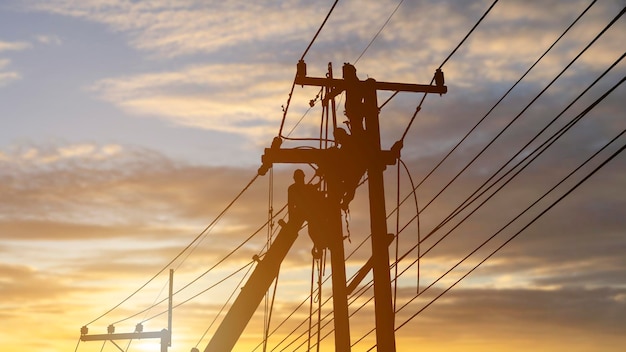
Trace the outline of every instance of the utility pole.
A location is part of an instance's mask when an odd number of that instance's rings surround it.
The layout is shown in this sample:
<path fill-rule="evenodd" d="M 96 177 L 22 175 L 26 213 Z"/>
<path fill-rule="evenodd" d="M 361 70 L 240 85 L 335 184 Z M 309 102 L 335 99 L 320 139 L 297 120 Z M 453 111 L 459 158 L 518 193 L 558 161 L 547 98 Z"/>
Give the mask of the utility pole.
<path fill-rule="evenodd" d="M 108 334 L 88 335 L 88 326 L 82 326 L 80 341 L 109 341 L 115 345 L 120 351 L 125 351 L 114 341 L 119 340 L 133 340 L 159 338 L 160 340 L 161 352 L 168 352 L 168 346 L 171 346 L 172 326 L 173 279 L 174 270 L 170 268 L 169 275 L 169 286 L 168 309 L 168 328 L 160 331 L 146 332 L 143 331 L 143 325 L 140 323 L 136 325 L 135 332 L 131 333 L 115 333 L 115 328 L 113 325 L 109 325 L 107 329 Z"/>
<path fill-rule="evenodd" d="M 342 93 L 346 93 L 346 114 L 349 121 L 351 136 L 357 143 L 360 155 L 348 156 L 364 158 L 367 169 L 368 180 L 372 257 L 368 263 L 373 271 L 377 351 L 396 352 L 394 323 L 395 317 L 392 303 L 389 255 L 388 248 L 392 235 L 387 233 L 384 181 L 383 173 L 387 165 L 393 165 L 399 156 L 401 144 L 397 144 L 390 150 L 381 150 L 379 112 L 377 97 L 377 90 L 445 94 L 448 88 L 444 85 L 443 74 L 439 69 L 435 74 L 436 85 L 425 85 L 383 82 L 378 82 L 371 78 L 364 81 L 358 80 L 355 67 L 349 64 L 343 65 L 343 79 L 334 79 L 331 74 L 324 78 L 307 77 L 306 72 L 306 64 L 301 60 L 298 64 L 298 69 L 295 82 L 298 85 L 325 87 L 327 92 L 324 98 L 325 103 Z M 335 328 L 335 348 L 337 352 L 350 352 L 350 345 L 346 280 L 341 223 L 340 204 L 331 204 L 331 224 L 338 228 L 330 228 L 331 241 L 329 245 L 333 277 L 333 301 Z M 263 164 L 258 173 L 263 175 L 273 163 L 313 163 L 336 175 L 347 170 L 336 170 L 346 166 L 341 164 L 342 157 L 337 149 L 280 149 L 280 141 L 275 141 L 270 148 L 266 149 L 262 158 Z M 366 272 L 370 268 L 363 268 L 360 273 Z M 339 222 L 335 221 L 338 214 Z"/>

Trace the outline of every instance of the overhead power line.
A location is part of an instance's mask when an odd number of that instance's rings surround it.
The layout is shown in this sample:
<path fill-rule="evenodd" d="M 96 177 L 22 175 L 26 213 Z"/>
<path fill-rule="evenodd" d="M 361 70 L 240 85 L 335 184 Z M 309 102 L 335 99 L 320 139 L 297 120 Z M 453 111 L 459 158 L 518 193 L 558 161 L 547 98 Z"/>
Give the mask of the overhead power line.
<path fill-rule="evenodd" d="M 597 1 L 598 0 L 594 0 L 588 6 L 563 32 L 550 46 L 526 71 L 501 97 L 489 110 L 457 143 L 431 170 L 416 186 L 419 187 L 449 158 L 452 154 L 478 127 L 491 113 L 509 94 L 534 68 L 570 30 Z"/>
<path fill-rule="evenodd" d="M 365 48 L 357 58 L 354 62 L 355 65 L 370 47 L 380 34 L 386 26 L 397 11 L 404 1 L 405 0 L 401 0 L 397 5 L 393 11 L 384 23 Z"/>
<path fill-rule="evenodd" d="M 422 308 L 412 315 L 407 320 L 396 327 L 396 331 L 403 327 L 428 307 L 464 279 L 486 261 L 524 231 L 546 213 L 565 198 L 597 172 L 626 149 L 626 145 L 624 145 L 616 151 L 590 172 L 582 179 L 573 186 L 566 192 L 537 215 L 521 229 L 509 238 L 471 269 Z M 596 156 L 599 152 L 603 150 L 624 134 L 626 130 L 623 130 L 619 135 L 605 145 L 596 153 L 589 158 L 558 183 L 524 211 L 528 210 L 560 185 L 568 178 L 583 167 Z M 501 229 L 496 234 L 503 230 Z"/>
<path fill-rule="evenodd" d="M 144 288 L 164 271 L 173 263 L 207 232 L 232 206 L 249 188 L 260 175 L 256 174 L 248 183 L 214 220 L 202 231 L 182 250 L 169 262 L 145 283 L 132 293 L 120 302 L 102 314 L 85 325 L 87 326 L 100 319 L 119 307 L 139 292 Z"/>
<path fill-rule="evenodd" d="M 501 129 L 499 133 L 489 141 L 489 143 L 469 162 L 437 193 L 422 209 L 422 211 L 428 207 L 435 200 L 464 172 L 510 127 L 514 123 L 535 103 L 537 99 L 543 95 L 552 85 L 557 80 L 594 44 L 624 13 L 626 10 L 626 6 L 619 14 L 614 17 L 610 23 L 606 25 L 602 31 L 596 35 L 592 41 L 585 46 L 553 79 L 523 108 L 521 112 L 516 115 L 505 127 Z"/>

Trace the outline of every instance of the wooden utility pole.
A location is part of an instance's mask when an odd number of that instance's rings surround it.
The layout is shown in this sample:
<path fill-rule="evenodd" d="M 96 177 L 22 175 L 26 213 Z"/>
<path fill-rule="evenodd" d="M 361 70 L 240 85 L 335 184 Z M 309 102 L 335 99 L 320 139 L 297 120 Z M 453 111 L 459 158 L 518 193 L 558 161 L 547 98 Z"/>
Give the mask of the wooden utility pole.
<path fill-rule="evenodd" d="M 347 63 L 343 67 L 343 79 L 334 79 L 331 74 L 324 78 L 307 77 L 306 64 L 300 60 L 295 82 L 298 85 L 325 87 L 327 92 L 324 98 L 325 103 L 345 91 L 346 96 L 346 114 L 348 118 L 352 137 L 359 147 L 359 155 L 347 156 L 353 158 L 364 158 L 367 169 L 370 211 L 372 258 L 368 262 L 373 271 L 377 351 L 395 352 L 394 312 L 392 302 L 389 255 L 388 250 L 391 235 L 387 232 L 384 183 L 383 173 L 387 165 L 394 165 L 399 155 L 400 149 L 385 150 L 381 149 L 379 114 L 377 90 L 445 94 L 448 88 L 444 85 L 443 74 L 439 69 L 435 75 L 436 85 L 423 85 L 385 82 L 378 82 L 373 79 L 362 81 L 357 78 L 355 67 Z M 341 234 L 341 222 L 338 229 L 330 229 L 333 239 L 330 244 L 333 279 L 333 292 L 336 351 L 345 352 L 350 351 L 349 327 L 343 246 L 343 239 L 335 234 Z M 341 162 L 345 156 L 338 155 L 338 150 L 328 149 L 324 150 L 280 149 L 280 143 L 273 143 L 273 147 L 266 149 L 262 158 L 263 166 L 258 170 L 261 175 L 274 163 L 314 163 L 324 169 L 340 166 L 346 168 Z M 347 170 L 329 170 L 336 175 Z M 332 205 L 333 209 L 339 210 L 339 203 Z M 332 211 L 334 219 L 336 212 Z"/>

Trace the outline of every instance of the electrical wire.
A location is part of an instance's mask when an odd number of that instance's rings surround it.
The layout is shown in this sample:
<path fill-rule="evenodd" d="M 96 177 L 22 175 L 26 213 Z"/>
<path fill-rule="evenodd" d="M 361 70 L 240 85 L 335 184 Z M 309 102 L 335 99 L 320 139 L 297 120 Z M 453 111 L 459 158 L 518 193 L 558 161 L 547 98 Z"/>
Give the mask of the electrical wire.
<path fill-rule="evenodd" d="M 570 194 L 593 175 L 613 159 L 626 149 L 626 145 L 624 145 L 616 151 L 590 172 L 582 179 L 573 186 L 570 189 L 537 215 L 520 230 L 513 235 L 493 251 L 470 270 L 461 277 L 422 308 L 412 315 L 395 329 L 396 331 L 403 327 L 438 299 L 450 290 L 487 260 L 509 243 L 542 216 L 550 210 L 557 204 Z M 624 134 L 626 130 L 623 130 L 620 134 L 604 146 L 597 152 L 589 158 L 567 176 L 558 183 L 530 206 L 527 210 L 545 197 L 568 178 L 584 166 L 601 151 L 607 147 L 619 137 Z M 496 233 L 497 235 L 503 228 Z"/>
<path fill-rule="evenodd" d="M 458 48 L 462 43 L 460 43 L 459 46 L 457 46 L 457 48 L 451 53 L 448 58 L 447 57 L 445 61 L 444 59 L 444 65 L 445 63 L 450 57 L 454 52 L 455 51 L 458 49 Z M 467 35 L 465 39 L 464 37 L 464 41 L 467 37 Z M 308 50 L 309 48 L 307 48 L 307 52 Z M 310 45 L 308 46 L 310 47 Z M 497 2 L 497 1 L 496 0 L 496 2 Z M 495 5 L 495 2 L 494 3 Z M 334 5 L 333 6 L 334 8 Z M 493 8 L 493 5 L 492 6 Z M 491 9 L 491 8 L 490 7 L 490 9 Z M 332 12 L 332 9 L 331 10 Z M 395 12 L 395 11 L 394 10 L 394 12 Z M 623 12 L 623 11 L 622 10 L 622 12 Z M 484 17 L 484 16 L 483 15 L 483 17 Z M 482 18 L 481 19 L 482 21 Z M 321 29 L 321 28 L 320 27 L 320 29 Z M 473 30 L 473 29 L 472 28 L 472 30 Z M 319 34 L 319 31 L 318 32 Z M 468 34 L 469 36 L 469 33 Z M 305 53 L 306 55 L 306 52 Z M 304 55 L 303 56 L 304 58 Z M 443 67 L 443 64 L 442 65 Z M 440 67 L 441 67 L 441 66 L 440 65 Z M 623 149 L 623 148 L 622 147 L 622 149 Z M 99 319 L 99 318 L 98 317 L 98 319 Z M 96 318 L 96 320 L 97 320 L 97 319 Z"/>
<path fill-rule="evenodd" d="M 469 200 L 473 197 L 507 166 L 511 163 L 532 143 L 572 106 L 597 83 L 607 74 L 626 56 L 626 51 L 608 68 L 598 77 L 554 118 L 528 142 L 522 147 L 504 164 L 496 171 L 480 186 L 461 204 L 448 216 L 450 217 L 454 216 L 467 207 L 466 204 L 471 203 L 477 199 L 489 189 L 499 182 L 504 177 L 514 170 L 515 166 L 505 173 L 497 180 L 492 183 L 493 184 L 479 194 L 472 200 Z M 532 154 L 528 154 L 520 162 L 522 162 Z"/>
<path fill-rule="evenodd" d="M 574 121 L 578 121 L 589 112 L 594 108 L 615 89 L 626 80 L 625 76 L 620 82 L 615 85 L 592 104 L 588 107 L 580 114 L 576 118 Z M 400 311 L 411 303 L 414 299 L 418 297 L 426 291 L 450 272 L 459 265 L 462 263 L 459 263 L 449 270 L 438 279 L 423 290 L 418 292 L 416 296 L 408 302 L 403 305 L 398 311 Z M 622 135 L 625 131 L 624 131 L 608 143 L 585 162 L 586 164 L 590 160 L 597 155 L 609 145 Z M 373 332 L 376 329 L 372 329 L 361 338 L 355 342 L 354 342 L 352 346 L 356 345 L 358 343 L 363 340 L 366 336 Z M 565 130 L 562 129 L 556 133 L 559 137 L 562 136 L 565 131 L 574 125 L 570 123 L 567 127 L 569 127 Z M 418 259 L 420 258 L 432 249 L 438 244 L 436 243 L 429 248 L 426 252 L 421 255 Z M 358 308 L 360 309 L 366 304 L 374 298 L 370 297 L 371 298 Z M 404 270 L 401 272 L 400 276 L 410 268 L 415 262 Z M 365 286 L 366 289 L 372 285 L 373 285 L 373 281 L 370 281 L 367 286 Z M 522 213 L 509 223 L 505 227 L 521 216 L 524 213 Z M 568 177 L 582 167 L 582 165 L 572 172 Z M 553 187 L 553 189 L 565 181 L 563 179 L 560 183 Z M 531 161 L 535 159 L 540 155 L 538 153 Z M 398 265 L 398 261 L 397 261 L 391 265 Z M 540 201 L 538 199 L 533 205 Z M 516 175 L 521 171 L 520 169 Z M 473 252 L 477 251 L 480 247 Z M 547 149 L 547 146 L 543 150 Z M 483 243 L 482 247 L 486 243 Z M 466 217 L 463 221 L 467 219 Z M 501 232 L 504 228 L 500 230 Z M 449 234 L 451 232 L 451 231 L 447 233 Z M 495 236 L 495 235 L 491 237 L 493 238 Z M 467 259 L 466 257 L 463 261 Z M 397 280 L 397 277 L 394 279 Z M 553 141 L 555 140 L 557 139 L 553 139 Z M 408 253 L 411 251 L 407 252 Z"/>
<path fill-rule="evenodd" d="M 621 81 L 617 83 L 610 89 L 586 108 L 569 123 L 558 131 L 554 133 L 550 139 L 538 147 L 524 159 L 520 161 L 516 167 L 526 162 L 521 168 L 517 171 L 505 182 L 496 189 L 490 196 L 485 199 L 451 229 L 439 239 L 421 255 L 422 257 L 435 247 L 453 231 L 471 216 L 475 212 L 525 169 L 529 165 L 552 145 L 557 140 L 562 136 L 601 102 L 626 80 L 625 76 Z M 442 222 L 427 234 L 421 241 L 424 241 L 434 234 L 443 226 L 444 222 Z M 401 260 L 414 250 L 418 246 L 414 246 L 401 257 Z M 526 161 L 530 155 L 532 158 L 527 162 Z M 446 222 L 450 220 L 450 217 L 446 217 Z"/>
<path fill-rule="evenodd" d="M 550 46 L 526 71 L 501 97 L 489 110 L 461 139 L 431 170 L 418 184 L 417 187 L 420 187 L 451 155 L 476 129 L 509 94 L 530 72 L 552 49 L 584 15 L 596 2 L 598 0 L 594 0 L 588 6 L 563 32 Z"/>
<path fill-rule="evenodd" d="M 453 51 L 447 56 L 437 70 L 441 70 L 447 62 L 456 52 L 469 37 L 474 31 L 491 10 L 499 0 L 495 0 L 487 10 L 483 14 L 461 41 L 457 45 Z M 428 93 L 423 93 L 422 97 L 415 110 L 415 112 L 406 127 L 405 130 L 400 139 L 400 141 L 403 141 L 408 133 L 413 123 L 423 104 Z M 383 105 L 387 104 L 396 94 L 393 94 Z M 431 80 L 430 85 L 432 85 L 435 80 L 434 75 Z"/>
<path fill-rule="evenodd" d="M 416 192 L 413 192 L 416 211 L 416 215 L 417 215 L 416 219 L 417 231 L 417 254 L 419 259 L 421 251 L 420 249 L 421 237 L 421 232 L 420 219 L 419 215 L 420 211 L 418 203 L 417 196 Z M 403 160 L 399 158 L 399 161 L 403 166 L 406 172 L 410 182 L 412 188 L 415 189 L 414 181 L 410 172 L 407 166 Z M 417 266 L 417 279 L 416 288 L 419 293 L 420 281 L 420 262 L 418 259 Z M 399 229 L 397 234 L 399 236 Z M 398 265 L 396 260 L 396 267 Z"/>
<path fill-rule="evenodd" d="M 537 215 L 520 230 L 510 237 L 471 269 L 463 275 L 428 303 L 411 316 L 401 324 L 395 328 L 395 332 L 404 327 L 418 315 L 449 291 L 491 257 L 524 231 L 537 220 L 570 194 L 590 177 L 607 164 L 611 160 L 621 153 L 626 147 L 626 145 L 624 145 L 572 187 L 570 189 Z M 420 293 L 415 296 L 400 309 L 401 310 L 416 298 L 425 292 L 437 282 L 461 264 L 500 233 L 507 227 L 538 203 L 594 158 L 602 151 L 626 132 L 624 129 L 619 135 L 614 138 L 575 169 L 518 215 L 490 237 L 460 261 L 447 271 Z M 372 329 L 360 338 L 355 344 L 361 341 L 376 329 Z M 371 351 L 376 345 L 367 350 Z"/>
<path fill-rule="evenodd" d="M 487 15 L 499 0 L 495 0 L 491 5 L 465 36 L 458 44 L 455 48 L 442 63 L 439 67 L 440 70 L 447 62 L 456 52 L 468 38 L 482 21 Z"/>
<path fill-rule="evenodd" d="M 595 36 L 593 40 L 570 61 L 549 84 L 544 87 L 522 110 L 519 114 L 514 117 L 496 136 L 492 138 L 490 142 L 468 163 L 422 208 L 422 211 L 428 207 L 435 200 L 464 172 L 501 136 L 504 132 L 526 112 L 546 90 L 572 66 L 598 39 L 623 15 L 626 10 L 626 6 L 619 14 L 615 16 L 611 22 L 599 33 Z"/>
<path fill-rule="evenodd" d="M 214 284 L 208 287 L 187 299 L 180 302 L 173 306 L 172 305 L 172 309 L 175 309 L 187 303 L 205 293 L 216 287 L 234 276 L 248 267 L 252 265 L 255 261 L 253 260 L 248 263 L 242 267 L 236 270 L 235 272 L 231 273 L 218 281 Z M 168 312 L 168 310 L 165 310 L 141 322 L 144 323 Z"/>
<path fill-rule="evenodd" d="M 173 263 L 186 251 L 196 242 L 202 237 L 205 232 L 217 222 L 248 189 L 254 182 L 259 177 L 257 173 L 239 193 L 213 221 L 202 231 L 178 254 L 152 277 L 145 283 L 115 306 L 105 312 L 85 325 L 87 326 L 100 319 L 119 307 L 144 288 Z"/>
<path fill-rule="evenodd" d="M 332 13 L 335 7 L 339 0 L 335 0 L 324 20 L 309 44 L 301 56 L 300 60 L 304 60 L 304 58 L 313 44 Z M 283 114 L 278 134 L 279 137 L 283 137 L 282 134 L 283 129 L 287 114 L 295 87 L 296 83 L 295 82 L 295 76 L 289 93 L 287 102 L 283 109 Z"/>
<path fill-rule="evenodd" d="M 381 27 L 368 44 L 354 62 L 355 65 L 370 47 L 380 34 L 386 26 L 397 11 L 404 1 L 405 0 L 401 0 L 397 5 L 393 11 Z"/>
<path fill-rule="evenodd" d="M 227 299 L 222 306 L 209 325 L 203 334 L 194 347 L 197 348 L 216 321 L 221 314 L 223 310 L 227 307 L 231 300 L 234 296 L 241 288 L 244 281 L 248 276 L 253 266 L 249 266 L 247 272 L 243 276 L 239 282 L 232 291 Z"/>
<path fill-rule="evenodd" d="M 255 231 L 247 238 L 224 257 L 222 258 L 207 270 L 198 276 L 193 280 L 173 293 L 174 297 L 175 296 L 209 273 L 231 256 L 238 250 L 244 246 L 247 243 L 255 236 L 262 231 L 263 228 L 269 224 L 266 222 Z M 125 318 L 117 321 L 113 323 L 114 325 L 119 323 L 130 319 L 148 311 L 158 305 L 166 301 L 169 298 L 165 298 L 157 303 L 139 312 Z M 276 215 L 277 216 L 283 212 L 286 208 L 286 205 L 280 209 Z"/>

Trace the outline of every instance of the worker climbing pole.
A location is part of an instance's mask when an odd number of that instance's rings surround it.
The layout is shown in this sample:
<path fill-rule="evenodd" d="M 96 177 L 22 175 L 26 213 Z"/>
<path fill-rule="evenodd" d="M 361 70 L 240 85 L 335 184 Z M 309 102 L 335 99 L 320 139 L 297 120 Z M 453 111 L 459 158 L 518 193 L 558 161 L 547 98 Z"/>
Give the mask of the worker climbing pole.
<path fill-rule="evenodd" d="M 298 223 L 307 220 L 311 237 L 317 250 L 328 248 L 331 254 L 334 320 L 335 324 L 335 350 L 339 352 L 350 352 L 350 336 L 346 282 L 344 250 L 341 217 L 341 210 L 348 208 L 361 178 L 367 172 L 370 203 L 370 223 L 372 238 L 372 258 L 368 262 L 373 272 L 377 350 L 395 352 L 394 315 L 392 302 L 388 247 L 391 242 L 387 231 L 383 172 L 388 165 L 394 165 L 399 156 L 402 143 L 398 143 L 389 150 L 381 150 L 379 112 L 377 97 L 377 90 L 432 93 L 442 94 L 447 92 L 442 73 L 439 69 L 435 74 L 434 85 L 424 85 L 378 82 L 371 78 L 363 81 L 358 78 L 356 68 L 348 63 L 343 66 L 343 79 L 332 78 L 332 71 L 324 78 L 307 77 L 306 64 L 301 60 L 297 66 L 296 85 L 326 87 L 326 93 L 322 100 L 325 104 L 344 91 L 346 95 L 345 109 L 350 133 L 335 125 L 333 130 L 335 146 L 327 149 L 280 149 L 282 140 L 276 136 L 271 148 L 266 149 L 262 159 L 263 163 L 258 173 L 262 175 L 275 163 L 316 164 L 318 176 L 324 180 L 327 187 L 324 195 L 320 190 L 300 193 L 306 200 L 296 199 L 290 194 L 290 224 L 292 211 L 301 202 L 307 203 L 305 215 L 295 215 Z M 294 178 L 304 178 L 297 169 Z"/>

